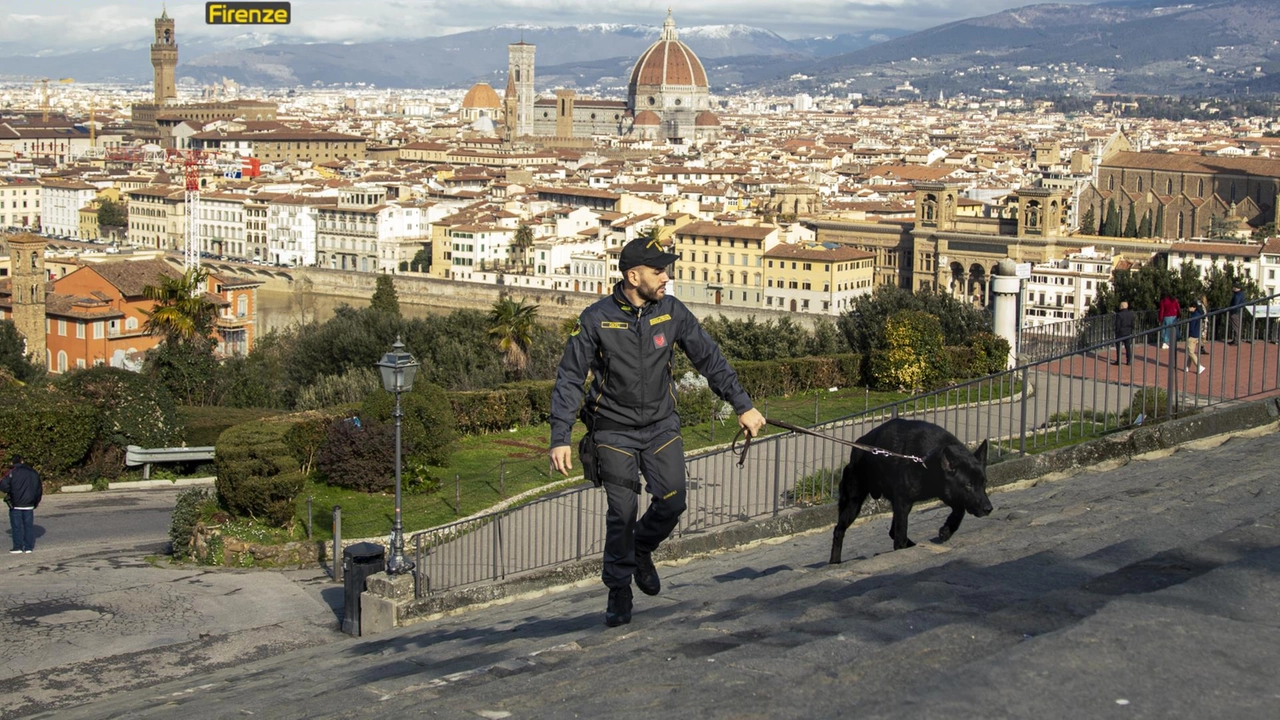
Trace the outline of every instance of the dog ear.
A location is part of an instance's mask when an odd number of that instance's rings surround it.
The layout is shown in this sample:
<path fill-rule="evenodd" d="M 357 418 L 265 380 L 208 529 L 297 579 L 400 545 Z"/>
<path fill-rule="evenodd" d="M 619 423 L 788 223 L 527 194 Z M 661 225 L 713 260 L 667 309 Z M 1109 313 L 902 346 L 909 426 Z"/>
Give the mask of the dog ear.
<path fill-rule="evenodd" d="M 986 468 L 988 455 L 989 444 L 989 440 L 985 439 L 974 454 L 976 458 L 982 465 L 984 469 Z"/>
<path fill-rule="evenodd" d="M 949 475 L 954 473 L 955 464 L 951 456 L 951 450 L 950 446 L 944 446 L 939 452 L 942 468 L 944 473 Z"/>

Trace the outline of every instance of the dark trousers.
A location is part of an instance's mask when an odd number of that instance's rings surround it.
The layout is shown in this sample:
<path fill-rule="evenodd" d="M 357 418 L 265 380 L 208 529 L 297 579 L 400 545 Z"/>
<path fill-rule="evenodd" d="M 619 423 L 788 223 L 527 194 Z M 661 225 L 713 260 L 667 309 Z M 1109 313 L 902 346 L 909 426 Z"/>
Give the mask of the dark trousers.
<path fill-rule="evenodd" d="M 13 544 L 11 549 L 25 551 L 34 549 L 34 510 L 22 510 L 11 508 L 9 514 Z"/>
<path fill-rule="evenodd" d="M 1228 342 L 1239 342 L 1241 339 L 1242 323 L 1242 313 L 1239 311 L 1233 311 L 1229 313 L 1229 323 Z"/>
<path fill-rule="evenodd" d="M 1132 337 L 1121 341 L 1117 341 L 1116 346 L 1116 362 L 1118 363 L 1120 359 L 1121 349 L 1123 347 L 1126 363 L 1131 363 L 1132 355 Z"/>
<path fill-rule="evenodd" d="M 678 415 L 646 427 L 627 430 L 597 430 L 595 434 L 599 473 L 607 495 L 606 534 L 603 557 L 602 581 L 610 588 L 629 586 L 636 567 L 635 551 L 652 552 L 672 533 L 686 507 L 686 482 L 683 448 Z M 638 481 L 643 472 L 647 491 L 651 497 L 648 507 L 637 522 L 636 518 L 639 502 Z"/>

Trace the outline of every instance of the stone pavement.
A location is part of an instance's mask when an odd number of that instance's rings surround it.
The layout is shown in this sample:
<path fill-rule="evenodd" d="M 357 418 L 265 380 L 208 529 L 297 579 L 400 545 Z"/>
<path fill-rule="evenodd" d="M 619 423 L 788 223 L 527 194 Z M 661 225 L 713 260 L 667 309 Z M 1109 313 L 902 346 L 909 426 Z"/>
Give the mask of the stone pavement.
<path fill-rule="evenodd" d="M 665 589 L 656 599 L 639 595 L 633 624 L 611 630 L 602 624 L 604 593 L 595 581 L 442 617 L 371 638 L 342 640 L 213 669 L 173 651 L 146 676 L 87 705 L 45 710 L 39 718 L 391 718 L 427 716 L 455 718 L 686 717 L 733 718 L 892 717 L 913 718 L 1280 717 L 1280 692 L 1273 670 L 1280 665 L 1280 489 L 1273 465 L 1280 441 L 1274 425 L 1249 437 L 1208 440 L 1118 467 L 1092 469 L 1069 479 L 1047 478 L 1001 489 L 990 518 L 969 518 L 946 546 L 928 541 L 946 515 L 941 509 L 919 510 L 911 520 L 917 547 L 892 553 L 884 516 L 856 525 L 847 533 L 844 565 L 828 567 L 829 532 L 825 530 L 661 567 Z M 298 617 L 317 617 L 305 599 L 286 595 L 252 602 L 304 646 L 320 639 Z M 9 687 L 44 687 L 53 672 L 61 683 L 80 673 L 53 659 L 44 671 L 16 678 Z M 174 586 L 209 582 L 206 604 L 233 602 L 207 574 L 172 574 Z M 179 627 L 190 616 L 175 596 L 158 595 L 149 609 L 165 611 Z M 110 672 L 148 657 L 141 648 L 130 656 L 99 661 L 98 672 Z M 13 648 L 31 623 L 5 630 Z M 6 704 L 8 716 L 41 706 Z M 186 628 L 183 642 L 198 643 L 198 628 Z"/>

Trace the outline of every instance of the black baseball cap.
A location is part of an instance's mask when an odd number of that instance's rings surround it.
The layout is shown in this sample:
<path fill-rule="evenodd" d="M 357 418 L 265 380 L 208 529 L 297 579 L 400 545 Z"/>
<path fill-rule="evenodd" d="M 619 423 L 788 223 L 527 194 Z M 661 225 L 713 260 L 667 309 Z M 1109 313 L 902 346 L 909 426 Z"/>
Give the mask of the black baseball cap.
<path fill-rule="evenodd" d="M 642 237 L 628 242 L 622 249 L 619 259 L 619 270 L 624 273 L 634 267 L 643 265 L 657 269 L 664 269 L 679 259 L 678 255 L 666 251 L 658 239 Z"/>

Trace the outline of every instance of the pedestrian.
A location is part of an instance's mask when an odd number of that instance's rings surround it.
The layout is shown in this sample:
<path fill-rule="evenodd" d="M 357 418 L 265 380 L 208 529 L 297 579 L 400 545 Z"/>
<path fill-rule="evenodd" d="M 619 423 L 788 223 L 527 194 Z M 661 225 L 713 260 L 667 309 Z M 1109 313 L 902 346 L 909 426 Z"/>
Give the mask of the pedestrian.
<path fill-rule="evenodd" d="M 1176 340 L 1174 327 L 1181 309 L 1178 302 L 1170 293 L 1164 292 L 1158 306 L 1158 314 L 1159 322 L 1163 327 L 1161 332 L 1162 342 L 1161 349 L 1168 349 L 1171 343 Z"/>
<path fill-rule="evenodd" d="M 1208 303 L 1206 294 L 1201 293 L 1198 303 L 1198 307 L 1206 317 L 1204 321 L 1204 328 L 1201 335 L 1202 341 L 1199 346 L 1200 355 L 1210 355 L 1210 347 L 1215 335 L 1214 329 L 1217 323 L 1212 319 L 1207 317 L 1211 311 L 1211 307 Z"/>
<path fill-rule="evenodd" d="M 609 591 L 605 622 L 612 627 L 631 622 L 632 582 L 648 596 L 660 592 L 660 581 L 651 555 L 673 531 L 686 507 L 685 463 L 672 374 L 674 347 L 679 346 L 716 395 L 731 405 L 746 436 L 753 438 L 766 423 L 720 350 L 682 301 L 665 294 L 669 266 L 680 257 L 665 250 L 657 239 L 640 238 L 625 244 L 618 259 L 622 277 L 611 294 L 583 310 L 564 350 L 552 395 L 550 457 L 553 468 L 567 476 L 572 467 L 569 435 L 576 416 L 581 418 L 588 431 L 578 448 L 585 476 L 606 491 L 607 507 L 602 579 Z M 651 499 L 642 517 L 636 521 L 641 472 Z M 583 405 L 584 385 L 590 371 L 591 382 Z"/>
<path fill-rule="evenodd" d="M 0 492 L 5 493 L 5 501 L 8 506 L 12 538 L 11 554 L 32 553 L 34 548 L 34 511 L 38 506 L 42 498 L 42 484 L 38 473 L 31 467 L 23 462 L 21 455 L 13 455 L 10 471 L 0 481 Z"/>
<path fill-rule="evenodd" d="M 1136 320 L 1135 313 L 1129 309 L 1128 301 L 1122 301 L 1114 320 L 1114 334 L 1116 341 L 1116 358 L 1111 361 L 1111 365 L 1119 365 L 1122 346 L 1124 351 L 1126 365 L 1132 365 L 1132 338 L 1135 328 Z"/>
<path fill-rule="evenodd" d="M 1202 329 L 1202 322 L 1205 316 L 1203 309 L 1199 307 L 1196 301 L 1192 301 L 1188 307 L 1190 312 L 1187 327 L 1186 352 L 1187 354 L 1185 371 L 1189 371 L 1196 367 L 1198 373 L 1203 373 L 1206 369 L 1200 362 L 1199 354 Z"/>
<path fill-rule="evenodd" d="M 1229 304 L 1228 317 L 1229 323 L 1227 345 L 1235 345 L 1240 341 L 1243 309 L 1245 302 L 1245 296 L 1240 283 L 1235 281 L 1232 286 L 1233 293 Z"/>

